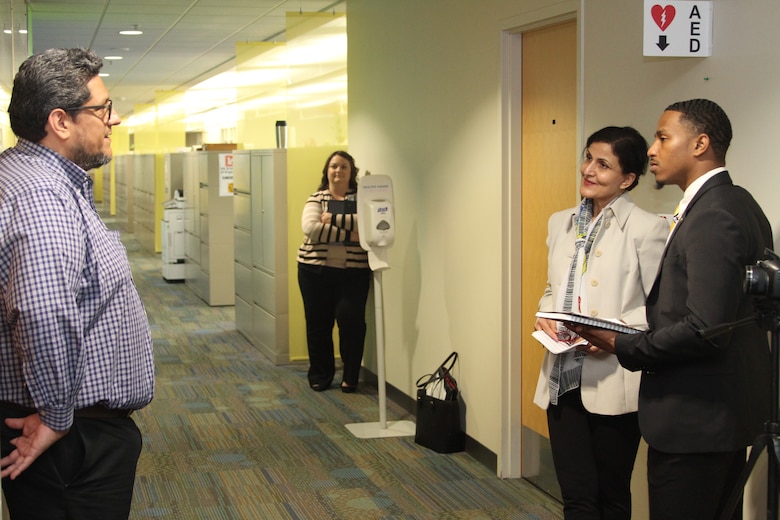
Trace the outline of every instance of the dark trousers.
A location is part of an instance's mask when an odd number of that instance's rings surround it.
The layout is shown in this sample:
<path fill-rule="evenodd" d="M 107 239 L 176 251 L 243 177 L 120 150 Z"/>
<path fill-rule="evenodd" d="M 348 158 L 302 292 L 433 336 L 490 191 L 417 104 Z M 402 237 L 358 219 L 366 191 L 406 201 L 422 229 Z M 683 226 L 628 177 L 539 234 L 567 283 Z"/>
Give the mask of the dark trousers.
<path fill-rule="evenodd" d="M 338 325 L 339 337 L 339 350 L 343 365 L 343 381 L 352 386 L 357 385 L 363 356 L 366 329 L 365 312 L 371 276 L 371 269 L 344 269 L 298 264 L 298 279 L 304 305 L 309 359 L 310 364 L 308 378 L 310 384 L 330 385 L 335 375 L 335 365 L 333 335 L 334 322 Z"/>
<path fill-rule="evenodd" d="M 14 480 L 3 478 L 2 484 L 5 500 L 12 520 L 127 520 L 130 512 L 136 468 L 142 445 L 141 434 L 134 421 L 128 418 L 96 419 L 76 418 L 69 432 L 47 450 Z M 20 434 L 20 430 L 11 430 L 0 420 L 0 437 L 3 457 L 7 456 L 14 448 L 9 441 Z M 16 412 L 0 408 L 2 418 L 24 416 Z"/>
<path fill-rule="evenodd" d="M 709 520 L 718 519 L 739 479 L 740 473 L 746 462 L 746 449 L 733 452 L 712 453 L 671 454 L 661 452 L 650 447 L 648 451 L 648 473 L 650 516 L 651 520 Z M 731 518 L 735 520 L 742 518 L 742 504 L 740 503 Z"/>
<path fill-rule="evenodd" d="M 631 520 L 631 501 L 630 482 L 640 438 L 636 413 L 613 416 L 599 415 L 588 412 L 583 406 L 579 388 L 570 391 L 559 397 L 558 405 L 549 405 L 547 414 L 553 461 L 564 504 L 564 516 L 566 520 Z"/>

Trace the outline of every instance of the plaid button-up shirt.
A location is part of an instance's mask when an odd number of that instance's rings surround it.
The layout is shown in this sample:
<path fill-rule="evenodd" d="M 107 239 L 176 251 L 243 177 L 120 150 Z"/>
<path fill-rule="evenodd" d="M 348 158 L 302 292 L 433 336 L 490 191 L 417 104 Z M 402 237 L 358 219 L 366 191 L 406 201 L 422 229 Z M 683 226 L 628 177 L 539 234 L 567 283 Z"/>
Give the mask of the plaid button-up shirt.
<path fill-rule="evenodd" d="M 68 429 L 72 423 L 74 410 L 98 404 L 111 408 L 138 409 L 148 404 L 153 397 L 154 383 L 152 342 L 146 314 L 133 281 L 126 252 L 117 232 L 107 229 L 93 206 L 92 181 L 84 170 L 48 148 L 20 139 L 17 145 L 0 154 L 0 400 L 38 409 L 45 425 L 56 430 Z"/>

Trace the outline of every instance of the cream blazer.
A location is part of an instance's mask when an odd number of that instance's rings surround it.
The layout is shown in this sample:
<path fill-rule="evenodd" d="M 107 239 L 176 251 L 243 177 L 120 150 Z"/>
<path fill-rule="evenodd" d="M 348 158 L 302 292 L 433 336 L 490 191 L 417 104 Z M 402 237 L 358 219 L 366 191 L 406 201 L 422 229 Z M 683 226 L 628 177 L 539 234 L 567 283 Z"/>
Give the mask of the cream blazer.
<path fill-rule="evenodd" d="M 647 329 L 645 302 L 654 281 L 669 231 L 669 223 L 661 217 L 643 210 L 634 204 L 628 194 L 624 192 L 604 213 L 604 221 L 591 249 L 587 270 L 583 276 L 582 290 L 587 291 L 589 315 L 602 318 L 618 318 L 634 328 Z M 631 372 L 621 367 L 616 356 L 612 354 L 588 354 L 583 361 L 581 381 L 582 403 L 588 412 L 605 415 L 617 415 L 637 411 L 639 385 L 641 372 Z M 567 282 L 576 236 L 575 220 L 578 207 L 552 214 L 548 223 L 548 281 L 538 309 L 545 311 L 556 311 L 555 300 L 560 293 L 561 285 Z M 556 355 L 546 352 L 538 380 L 534 403 L 545 410 L 549 405 L 549 378 Z"/>

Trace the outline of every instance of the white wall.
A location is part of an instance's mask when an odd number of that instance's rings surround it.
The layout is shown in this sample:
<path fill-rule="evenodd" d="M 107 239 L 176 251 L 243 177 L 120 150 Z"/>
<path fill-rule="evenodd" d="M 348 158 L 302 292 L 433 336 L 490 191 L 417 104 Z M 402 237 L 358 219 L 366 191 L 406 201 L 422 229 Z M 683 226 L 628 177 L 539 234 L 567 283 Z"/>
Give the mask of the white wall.
<path fill-rule="evenodd" d="M 586 134 L 611 122 L 635 125 L 649 141 L 653 137 L 656 123 L 664 108 L 674 102 L 698 97 L 709 98 L 722 106 L 731 120 L 734 136 L 727 158 L 727 165 L 734 181 L 748 189 L 766 212 L 773 227 L 776 244 L 780 246 L 780 178 L 772 154 L 780 142 L 780 127 L 776 121 L 780 115 L 780 34 L 777 24 L 780 19 L 780 4 L 775 0 L 713 0 L 713 53 L 709 58 L 658 58 L 642 56 L 642 24 L 643 1 L 600 0 L 586 2 L 584 21 L 585 52 L 584 57 L 584 130 Z M 635 196 L 639 204 L 659 212 L 672 212 L 681 195 L 678 188 L 671 186 L 659 191 L 652 189 L 652 175 L 648 174 Z"/>
<path fill-rule="evenodd" d="M 500 33 L 513 20 L 528 20 L 566 2 L 548 0 L 394 0 L 390 2 L 348 0 L 350 149 L 362 170 L 393 176 L 397 209 L 397 236 L 390 257 L 391 269 L 383 275 L 388 382 L 414 396 L 415 379 L 435 368 L 452 349 L 461 355 L 459 378 L 467 407 L 467 434 L 500 456 L 500 391 L 502 255 L 501 224 L 506 208 L 501 207 L 501 108 Z M 736 135 L 727 159 L 735 181 L 751 191 L 767 213 L 776 231 L 780 229 L 780 176 L 776 175 L 772 154 L 780 140 L 774 119 L 780 116 L 779 65 L 780 32 L 774 24 L 780 19 L 780 4 L 774 0 L 714 1 L 713 58 L 642 58 L 642 1 L 583 0 L 583 135 L 607 124 L 633 124 L 650 140 L 663 108 L 677 100 L 706 96 L 720 103 L 730 116 Z M 651 210 L 668 213 L 680 198 L 676 186 L 654 192 L 651 174 L 635 192 L 639 203 Z"/>

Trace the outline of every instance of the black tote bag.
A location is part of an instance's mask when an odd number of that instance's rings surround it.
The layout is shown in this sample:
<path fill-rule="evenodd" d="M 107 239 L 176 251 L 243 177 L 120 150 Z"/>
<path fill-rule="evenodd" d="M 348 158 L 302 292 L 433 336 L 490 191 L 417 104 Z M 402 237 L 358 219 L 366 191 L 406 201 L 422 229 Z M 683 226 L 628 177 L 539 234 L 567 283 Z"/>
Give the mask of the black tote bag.
<path fill-rule="evenodd" d="M 417 398 L 415 443 L 433 450 L 439 453 L 451 453 L 465 451 L 465 434 L 461 426 L 461 414 L 459 393 L 457 383 L 451 372 L 452 368 L 457 360 L 458 356 L 457 352 L 452 352 L 434 373 L 422 376 L 417 382 Z"/>

